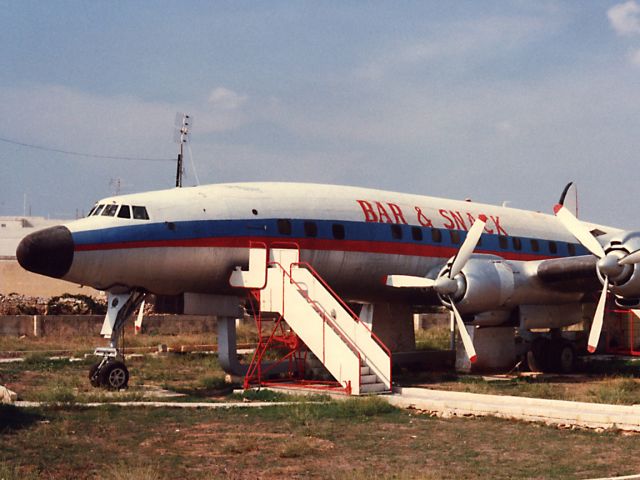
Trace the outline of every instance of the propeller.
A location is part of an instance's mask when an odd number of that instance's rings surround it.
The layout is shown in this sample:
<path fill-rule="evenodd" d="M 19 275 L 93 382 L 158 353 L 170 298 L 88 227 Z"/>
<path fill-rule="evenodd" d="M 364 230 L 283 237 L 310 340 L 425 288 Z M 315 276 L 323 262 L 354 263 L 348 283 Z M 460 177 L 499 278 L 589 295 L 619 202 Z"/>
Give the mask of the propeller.
<path fill-rule="evenodd" d="M 462 245 L 446 270 L 434 280 L 428 278 L 408 275 L 390 275 L 386 277 L 385 283 L 389 286 L 403 288 L 432 288 L 439 294 L 448 301 L 448 305 L 459 331 L 465 350 L 470 361 L 474 363 L 477 357 L 473 344 L 462 318 L 455 304 L 453 297 L 459 288 L 456 278 L 461 272 L 476 248 L 485 226 L 487 219 L 486 215 L 479 215 L 470 229 Z"/>
<path fill-rule="evenodd" d="M 588 341 L 588 350 L 591 354 L 596 351 L 601 332 L 604 318 L 606 299 L 609 289 L 610 282 L 608 278 L 618 276 L 622 271 L 625 265 L 635 264 L 640 262 L 640 250 L 637 250 L 621 258 L 614 252 L 606 253 L 603 247 L 595 236 L 590 232 L 588 228 L 573 215 L 570 210 L 558 203 L 554 208 L 554 212 L 556 216 L 567 230 L 587 249 L 598 258 L 597 267 L 604 279 L 603 289 L 600 295 L 592 323 Z"/>

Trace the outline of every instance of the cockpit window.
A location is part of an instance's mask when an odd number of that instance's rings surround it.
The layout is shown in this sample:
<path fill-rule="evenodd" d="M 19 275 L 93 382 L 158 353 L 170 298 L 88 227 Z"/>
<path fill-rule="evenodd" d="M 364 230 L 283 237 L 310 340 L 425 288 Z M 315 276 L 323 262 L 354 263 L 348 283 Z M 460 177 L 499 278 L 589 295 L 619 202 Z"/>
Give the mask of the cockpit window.
<path fill-rule="evenodd" d="M 98 207 L 97 203 L 96 205 L 93 206 L 87 215 L 87 217 L 91 216 Z"/>
<path fill-rule="evenodd" d="M 94 210 L 93 215 L 95 216 L 100 215 L 100 214 L 104 208 L 104 206 L 102 203 L 101 205 L 97 205 L 99 206 Z"/>
<path fill-rule="evenodd" d="M 119 211 L 117 216 L 120 218 L 127 218 L 127 219 L 131 218 L 130 209 L 131 208 L 127 205 L 122 205 Z"/>
<path fill-rule="evenodd" d="M 146 208 L 147 207 L 141 206 L 133 206 L 133 218 L 136 219 L 144 220 L 148 220 L 149 218 Z"/>
<path fill-rule="evenodd" d="M 118 205 L 110 204 L 105 207 L 102 213 L 102 216 L 115 216 L 116 212 L 118 208 Z"/>

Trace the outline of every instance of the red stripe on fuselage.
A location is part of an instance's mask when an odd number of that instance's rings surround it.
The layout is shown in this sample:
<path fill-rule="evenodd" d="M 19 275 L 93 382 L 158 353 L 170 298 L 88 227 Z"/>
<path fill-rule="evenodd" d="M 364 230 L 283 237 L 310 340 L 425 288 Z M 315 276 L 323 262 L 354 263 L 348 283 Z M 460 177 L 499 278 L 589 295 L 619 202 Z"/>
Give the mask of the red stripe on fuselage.
<path fill-rule="evenodd" d="M 261 242 L 270 247 L 274 245 L 295 244 L 305 250 L 316 250 L 389 254 L 442 258 L 452 257 L 458 252 L 458 248 L 452 247 L 393 242 L 375 241 L 334 240 L 300 238 L 290 238 L 216 237 L 191 239 L 108 243 L 81 245 L 76 245 L 75 251 L 121 250 L 143 248 L 209 248 L 213 247 L 222 248 L 249 248 L 252 242 Z M 479 249 L 474 253 L 483 253 L 497 255 L 505 259 L 526 261 L 533 260 L 541 260 L 552 257 L 544 255 L 510 252 L 496 252 Z"/>

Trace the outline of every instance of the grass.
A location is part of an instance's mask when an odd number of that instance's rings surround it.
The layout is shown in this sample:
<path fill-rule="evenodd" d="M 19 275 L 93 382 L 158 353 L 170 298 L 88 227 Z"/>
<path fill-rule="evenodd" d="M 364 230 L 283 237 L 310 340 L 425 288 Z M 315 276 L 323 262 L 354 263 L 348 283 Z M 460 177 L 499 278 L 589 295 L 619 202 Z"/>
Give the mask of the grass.
<path fill-rule="evenodd" d="M 0 479 L 5 480 L 37 480 L 41 478 L 40 473 L 29 468 L 23 466 L 19 463 L 12 464 L 12 462 L 0 461 Z"/>
<path fill-rule="evenodd" d="M 421 350 L 445 350 L 449 349 L 450 343 L 450 331 L 448 325 L 436 324 L 424 329 L 420 329 L 415 332 L 416 349 Z"/>
<path fill-rule="evenodd" d="M 106 470 L 106 477 L 112 480 L 156 480 L 166 478 L 170 478 L 156 464 L 147 464 L 143 463 L 139 464 L 134 462 L 120 462 L 115 465 L 109 466 Z"/>
<path fill-rule="evenodd" d="M 0 356 L 9 356 L 8 352 L 14 352 L 18 355 L 22 352 L 47 354 L 51 356 L 64 353 L 80 356 L 84 354 L 93 352 L 96 346 L 104 346 L 107 342 L 100 337 L 92 336 L 54 337 L 23 337 L 19 338 L 6 336 L 0 336 Z M 143 348 L 150 349 L 162 344 L 172 347 L 204 345 L 213 345 L 217 342 L 215 333 L 168 335 L 149 334 L 135 335 L 128 332 L 125 339 L 127 348 Z M 237 329 L 237 340 L 239 344 L 252 344 L 257 342 L 255 327 L 247 325 L 240 325 Z"/>
<path fill-rule="evenodd" d="M 626 475 L 640 471 L 640 447 L 636 436 L 626 436 L 615 432 L 598 434 L 587 431 L 562 430 L 540 425 L 486 418 L 445 420 L 390 407 L 375 396 L 317 405 L 302 401 L 293 406 L 227 410 L 223 411 L 105 408 L 87 409 L 64 407 L 30 410 L 37 419 L 28 421 L 19 428 L 0 431 L 0 478 L 143 478 L 407 478 L 585 478 Z"/>

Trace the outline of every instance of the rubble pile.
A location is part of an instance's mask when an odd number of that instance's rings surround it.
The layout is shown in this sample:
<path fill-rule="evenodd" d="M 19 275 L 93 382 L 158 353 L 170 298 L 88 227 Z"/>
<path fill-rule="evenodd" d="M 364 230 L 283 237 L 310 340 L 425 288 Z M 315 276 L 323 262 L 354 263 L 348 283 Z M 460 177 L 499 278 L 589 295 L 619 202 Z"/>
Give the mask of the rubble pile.
<path fill-rule="evenodd" d="M 44 315 L 46 308 L 47 300 L 43 298 L 26 296 L 15 293 L 11 293 L 7 295 L 0 294 L 0 315 Z"/>
<path fill-rule="evenodd" d="M 98 300 L 86 295 L 80 295 L 62 294 L 64 295 L 51 297 L 47 303 L 45 315 L 82 315 L 105 314 L 107 309 L 105 300 Z"/>
<path fill-rule="evenodd" d="M 79 295 L 65 294 L 48 299 L 39 297 L 33 297 L 12 293 L 7 295 L 0 294 L 0 315 L 81 315 L 102 314 L 106 314 L 106 301 L 102 299 L 97 299 L 84 295 Z"/>

